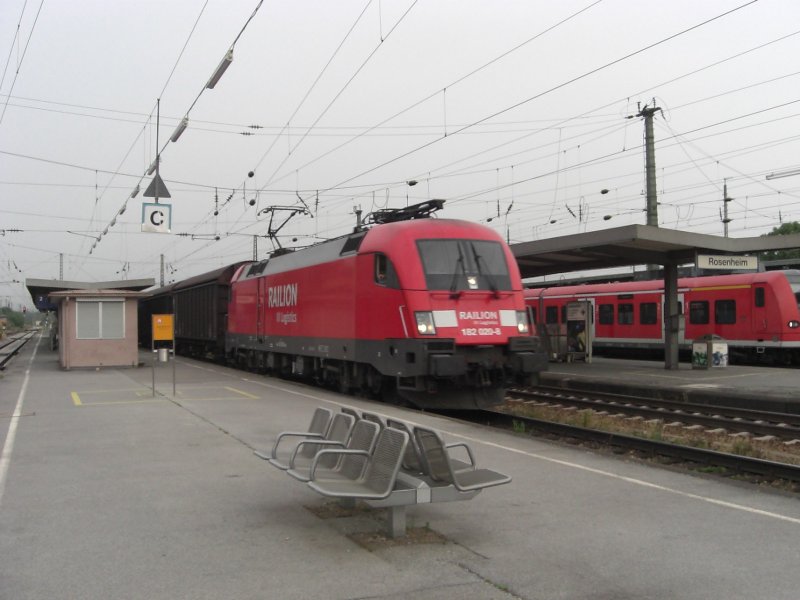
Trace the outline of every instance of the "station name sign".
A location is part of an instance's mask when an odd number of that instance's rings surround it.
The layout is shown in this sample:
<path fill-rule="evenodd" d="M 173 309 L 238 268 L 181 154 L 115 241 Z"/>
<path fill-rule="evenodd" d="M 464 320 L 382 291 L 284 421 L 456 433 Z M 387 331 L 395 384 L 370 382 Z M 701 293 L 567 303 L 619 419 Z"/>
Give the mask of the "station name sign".
<path fill-rule="evenodd" d="M 698 254 L 696 264 L 698 268 L 713 270 L 758 270 L 758 256 L 707 255 L 702 255 Z"/>

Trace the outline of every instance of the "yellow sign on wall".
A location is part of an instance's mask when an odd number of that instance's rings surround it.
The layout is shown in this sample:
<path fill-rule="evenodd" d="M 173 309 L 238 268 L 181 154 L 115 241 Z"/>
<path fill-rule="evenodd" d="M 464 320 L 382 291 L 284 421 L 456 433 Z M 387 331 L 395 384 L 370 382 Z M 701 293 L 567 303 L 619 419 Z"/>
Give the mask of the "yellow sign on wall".
<path fill-rule="evenodd" d="M 152 337 L 153 341 L 173 341 L 174 337 L 174 323 L 172 314 L 154 314 L 152 317 Z"/>

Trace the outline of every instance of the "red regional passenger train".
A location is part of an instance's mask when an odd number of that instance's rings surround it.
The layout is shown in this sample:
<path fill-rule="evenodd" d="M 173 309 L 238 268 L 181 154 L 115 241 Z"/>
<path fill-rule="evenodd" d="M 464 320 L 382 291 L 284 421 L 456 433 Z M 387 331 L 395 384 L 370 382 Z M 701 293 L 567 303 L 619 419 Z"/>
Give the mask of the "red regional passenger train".
<path fill-rule="evenodd" d="M 344 391 L 360 391 L 377 395 L 389 391 L 418 406 L 433 408 L 473 408 L 501 402 L 506 385 L 531 382 L 546 366 L 547 356 L 530 329 L 518 267 L 510 250 L 499 235 L 487 227 L 465 221 L 409 217 L 405 208 L 399 218 L 385 213 L 378 224 L 343 237 L 239 267 L 231 280 L 225 352 L 229 360 L 247 368 L 311 379 Z M 440 208 L 423 202 L 423 211 Z"/>
<path fill-rule="evenodd" d="M 789 270 L 739 274 L 720 275 L 678 279 L 678 295 L 680 319 L 679 341 L 681 350 L 690 350 L 692 341 L 708 334 L 717 334 L 727 341 L 731 356 L 752 359 L 765 358 L 783 364 L 800 364 L 800 271 Z M 593 306 L 593 350 L 615 349 L 664 350 L 664 285 L 662 280 L 651 281 L 590 284 L 533 289 L 524 292 L 535 322 L 552 332 L 566 326 L 566 304 L 576 300 L 589 300 Z"/>

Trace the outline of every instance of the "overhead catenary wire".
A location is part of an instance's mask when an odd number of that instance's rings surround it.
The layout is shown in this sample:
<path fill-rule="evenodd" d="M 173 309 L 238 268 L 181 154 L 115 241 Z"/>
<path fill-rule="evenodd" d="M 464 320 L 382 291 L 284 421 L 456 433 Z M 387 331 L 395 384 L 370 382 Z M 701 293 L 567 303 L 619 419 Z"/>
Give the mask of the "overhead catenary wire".
<path fill-rule="evenodd" d="M 450 133 L 450 137 L 457 134 L 478 124 L 489 120 L 515 109 L 555 91 L 601 71 L 653 48 L 724 17 L 753 4 L 759 0 L 751 0 L 746 3 L 717 15 L 646 46 L 574 77 L 514 104 L 479 119 L 472 123 Z M 348 183 L 365 175 L 442 141 L 449 136 L 442 136 L 361 172 L 344 180 L 337 185 Z"/>
<path fill-rule="evenodd" d="M 8 104 L 8 99 L 11 95 L 16 84 L 22 63 L 26 55 L 31 40 L 44 4 L 44 0 L 41 0 L 33 23 L 21 56 L 17 65 L 11 85 L 5 103 L 4 101 L 2 112 L 0 112 L 0 126 L 1 126 L 5 115 Z M 24 12 L 27 1 L 23 6 L 23 11 L 20 17 L 20 23 Z M 6 71 L 4 68 L 3 79 L 4 80 Z M 17 39 L 17 35 L 15 35 L 15 40 Z M 13 41 L 12 43 L 12 51 L 13 49 Z M 0 80 L 0 85 L 3 83 Z"/>
<path fill-rule="evenodd" d="M 596 5 L 603 0 L 597 0 L 589 5 L 571 14 L 567 17 L 531 37 L 487 62 L 452 81 L 425 97 L 386 118 L 377 124 L 368 128 L 345 142 L 305 163 L 298 168 L 304 169 L 320 160 L 354 142 L 373 130 L 386 124 L 436 97 L 445 89 L 454 87 L 487 68 L 498 61 L 571 20 Z M 274 174 L 269 183 L 282 180 L 286 175 L 282 176 L 276 179 Z M 461 126 L 460 129 L 464 129 L 470 126 Z"/>
<path fill-rule="evenodd" d="M 448 203 L 455 200 L 456 197 L 463 193 L 480 189 L 485 181 L 483 181 L 481 176 L 473 177 L 469 177 L 468 173 L 476 173 L 480 170 L 470 163 L 486 162 L 485 167 L 487 171 L 490 167 L 495 170 L 513 167 L 515 176 L 512 178 L 515 185 L 501 191 L 500 198 L 506 204 L 510 195 L 513 195 L 515 199 L 514 210 L 515 217 L 512 221 L 517 222 L 516 216 L 519 212 L 520 216 L 527 216 L 537 210 L 541 201 L 541 196 L 535 196 L 536 191 L 544 187 L 551 188 L 552 180 L 533 184 L 533 185 L 522 183 L 525 178 L 534 172 L 545 170 L 539 165 L 534 162 L 538 156 L 544 156 L 554 149 L 549 147 L 548 151 L 540 150 L 524 153 L 528 146 L 540 146 L 540 142 L 545 143 L 551 136 L 548 132 L 534 143 L 520 143 L 518 147 L 510 146 L 506 149 L 492 153 L 481 153 L 478 158 L 457 164 L 449 169 L 440 171 L 434 171 L 437 161 L 435 157 L 431 159 L 426 155 L 419 156 L 420 160 L 416 161 L 413 165 L 411 160 L 397 164 L 395 169 L 382 171 L 328 191 L 320 193 L 320 202 L 319 206 L 321 215 L 326 215 L 318 223 L 320 230 L 324 233 L 335 233 L 337 224 L 341 223 L 345 218 L 343 217 L 344 211 L 338 208 L 349 202 L 346 198 L 358 195 L 360 193 L 366 195 L 370 193 L 370 186 L 389 187 L 393 188 L 390 195 L 388 191 L 385 196 L 382 190 L 379 197 L 383 201 L 384 197 L 392 203 L 398 202 L 400 197 L 406 195 L 406 192 L 411 192 L 412 202 L 415 196 L 421 198 L 422 194 L 425 190 L 425 180 L 440 180 L 442 183 L 438 185 L 429 183 L 434 192 L 434 197 L 449 197 Z M 321 169 L 303 173 L 303 177 L 298 180 L 296 185 L 281 185 L 280 187 L 287 188 L 294 197 L 295 187 L 299 190 L 301 195 L 305 198 L 310 193 L 316 193 L 316 188 L 324 189 L 326 183 L 333 183 L 347 175 L 358 171 L 371 165 L 363 159 L 359 160 L 354 154 L 352 157 L 346 156 L 347 160 L 343 160 L 338 164 L 342 166 L 334 176 L 330 176 L 328 181 L 324 180 L 325 172 Z M 191 176 L 187 177 L 185 176 L 177 178 L 187 180 L 192 187 L 184 190 L 188 195 L 192 189 L 197 190 L 204 189 L 200 187 L 195 187 L 195 184 L 203 185 L 209 183 L 213 185 L 219 185 L 221 188 L 227 186 L 218 175 L 211 175 L 212 171 L 210 169 L 207 175 L 201 174 L 195 177 Z M 685 139 L 699 137 L 707 133 L 711 136 L 717 136 L 709 139 L 716 140 L 720 142 L 713 141 L 713 145 L 711 144 L 699 143 L 703 147 L 708 146 L 711 155 L 716 157 L 719 147 L 714 147 L 714 145 L 720 146 L 726 138 L 717 133 L 723 129 L 732 129 L 729 127 L 721 126 L 715 129 L 710 129 L 706 132 L 699 132 L 686 137 Z M 596 154 L 598 155 L 603 154 L 601 143 L 594 147 L 590 147 L 590 144 L 585 141 L 588 136 L 581 137 L 590 127 L 582 128 L 576 131 L 580 134 L 575 136 L 575 144 L 580 143 L 583 149 L 582 154 L 583 159 L 591 158 Z M 426 176 L 421 179 L 422 185 L 412 190 L 404 190 L 402 193 L 396 190 L 403 184 L 403 180 L 410 178 L 401 172 L 407 165 L 411 167 L 406 171 L 417 172 L 424 172 Z M 633 156 L 623 156 L 616 164 L 611 164 L 608 168 L 602 167 L 593 172 L 589 180 L 598 179 L 601 177 L 596 177 L 598 171 L 605 169 L 610 173 L 630 170 L 633 173 L 633 168 L 627 169 L 627 167 L 632 167 L 636 160 Z M 757 169 L 750 166 L 747 159 L 741 160 L 736 160 L 735 166 L 741 169 L 741 172 L 748 174 L 754 173 L 763 167 L 762 162 L 766 160 L 766 156 L 770 151 L 762 151 L 754 155 L 754 159 L 760 162 L 756 165 Z M 487 148 L 492 142 L 485 142 L 482 140 L 470 140 L 468 147 L 465 142 L 460 147 L 455 149 L 448 158 L 458 159 L 460 153 L 466 154 L 467 151 L 482 150 Z M 237 201 L 241 196 L 240 192 L 235 202 L 230 204 L 228 209 L 225 213 L 221 213 L 220 221 L 235 222 L 241 211 L 241 203 Z M 184 248 L 183 243 L 179 240 L 175 240 L 168 236 L 162 236 L 157 239 L 153 236 L 153 241 L 160 245 L 168 242 L 170 247 L 170 251 L 179 256 Z M 659 161 L 659 167 L 666 167 L 668 177 L 671 169 L 675 171 L 675 165 L 681 162 L 680 160 L 675 158 L 674 151 L 671 153 L 664 153 L 665 160 Z M 668 98 L 677 99 L 676 105 L 681 106 L 688 100 L 695 101 L 704 94 L 696 93 L 693 98 L 691 94 L 685 94 L 677 98 L 662 90 L 658 90 L 658 94 L 662 94 Z M 204 255 L 208 256 L 217 249 L 227 253 L 235 246 L 241 247 L 237 240 L 226 240 L 224 250 L 222 244 L 218 244 L 217 248 L 213 248 Z M 192 215 L 198 214 L 200 210 L 207 208 L 210 203 L 205 201 L 207 194 L 200 190 L 198 199 L 199 203 L 197 210 L 192 209 Z M 634 204 L 635 198 L 634 185 L 625 190 L 627 196 L 630 193 L 631 200 L 627 201 L 625 205 L 619 208 L 624 209 Z M 497 128 L 488 126 L 492 123 L 486 123 L 475 127 L 475 128 L 464 133 L 464 135 L 470 134 L 474 131 L 483 130 L 496 130 Z M 450 121 L 458 118 L 454 112 L 453 117 L 449 116 L 450 109 L 454 107 L 451 104 L 452 97 L 448 93 L 448 128 L 454 125 Z M 297 140 L 302 129 L 299 124 L 292 121 L 293 142 Z M 566 157 L 569 159 L 565 166 L 570 166 L 574 164 L 576 158 L 574 150 L 568 150 Z M 479 203 L 480 199 L 476 197 L 475 201 L 470 200 L 466 201 L 462 212 L 466 215 L 470 214 L 466 211 L 475 209 L 469 208 L 469 203 L 475 205 Z M 310 132 L 309 136 L 320 134 L 324 132 L 333 132 L 333 129 L 327 129 L 320 127 L 321 123 L 315 129 Z M 65 156 L 68 162 L 83 163 L 82 159 L 74 160 L 70 160 L 70 156 L 66 155 L 52 154 L 53 158 L 64 160 Z M 689 62 L 682 64 L 688 64 L 690 68 L 697 66 L 697 61 L 702 60 L 701 55 L 697 55 Z M 279 186 L 273 185 L 267 187 L 263 190 L 263 194 L 272 193 L 276 193 Z M 675 131 L 685 131 L 693 128 L 684 126 L 689 120 L 689 118 L 682 122 L 680 127 L 675 126 Z M 706 158 L 701 158 L 687 145 L 688 152 L 692 153 L 698 163 L 705 162 Z M 130 232 L 134 225 L 131 218 L 125 221 L 125 231 Z M 764 139 L 775 140 L 779 136 L 773 135 L 767 135 L 767 128 L 763 127 Z M 305 224 L 299 223 L 292 229 L 300 231 L 309 230 Z M 731 149 L 742 149 L 746 144 L 738 143 L 733 143 L 728 146 Z M 666 179 L 667 185 L 675 185 L 683 182 L 673 178 Z M 575 189 L 566 185 L 566 197 L 570 197 L 575 193 Z M 259 226 L 253 221 L 245 231 L 257 231 Z M 762 99 L 755 104 L 754 108 L 762 108 L 769 103 Z M 504 160 L 496 160 L 491 154 L 502 154 L 510 157 Z M 597 217 L 596 203 L 591 202 L 592 212 L 590 218 Z M 753 117 L 746 120 L 748 124 L 752 124 L 757 120 L 767 122 L 759 117 Z M 226 148 L 219 148 L 228 154 L 228 150 L 236 150 L 227 147 L 227 142 L 221 139 L 219 145 L 226 144 Z M 223 234 L 234 229 L 221 225 L 219 232 Z M 690 173 L 687 179 L 693 183 L 697 183 L 697 177 Z M 95 166 L 95 161 L 90 160 L 85 163 L 93 171 Z M 726 110 L 719 113 L 719 117 L 730 116 L 731 111 Z M 528 162 L 531 165 L 517 170 L 517 164 Z M 469 124 L 470 119 L 462 116 L 460 125 Z M 514 121 L 510 114 L 507 118 L 497 118 L 496 121 Z M 221 118 L 217 121 L 236 121 L 238 117 L 234 116 L 233 118 Z M 679 199 L 683 197 L 695 194 L 695 192 L 688 191 L 678 196 Z M 773 104 L 776 104 L 781 101 L 781 96 L 776 93 Z M 118 235 L 114 238 L 108 238 L 116 244 L 123 236 Z M 229 189 L 224 192 L 220 191 L 220 200 L 227 196 Z M 198 130 L 198 123 L 200 122 L 193 119 L 193 130 Z M 725 85 L 712 87 L 711 91 L 724 89 Z M 782 162 L 785 157 L 785 153 L 775 152 L 776 156 L 781 157 Z M 245 226 L 245 221 L 252 221 L 246 214 L 241 224 Z M 703 189 L 698 189 L 697 193 L 698 197 L 703 198 Z M 47 152 L 40 152 L 32 151 L 27 154 L 50 154 Z M 342 125 L 348 125 L 352 124 L 352 118 L 349 122 L 338 121 Z M 256 152 L 250 156 L 258 156 L 258 150 L 264 151 L 263 148 L 255 148 Z M 752 131 L 760 135 L 763 131 L 760 129 L 756 128 Z M 571 185 L 574 175 L 567 179 L 566 183 Z M 252 120 L 258 123 L 260 117 L 256 114 Z M 525 198 L 536 198 L 525 205 Z M 100 183 L 101 189 L 105 179 L 105 177 L 100 177 Z M 507 178 L 503 177 L 499 183 L 508 183 Z M 145 253 L 137 250 L 136 253 L 137 258 Z M 24 150 L 22 146 L 18 148 L 7 148 L 10 150 Z M 304 156 L 309 156 L 311 153 L 297 154 L 298 157 Z M 116 188 L 116 182 L 111 184 L 110 191 Z M 571 126 L 576 125 L 575 120 L 564 126 Z M 180 150 L 179 155 L 185 148 L 183 147 L 168 150 Z M 626 180 L 623 182 L 626 186 L 631 184 L 631 180 Z M 567 133 L 566 128 L 564 138 L 569 137 L 572 132 Z M 300 188 L 303 183 L 308 190 L 304 191 Z M 765 98 L 768 92 L 765 88 L 762 98 Z M 173 184 L 168 183 L 171 191 L 174 191 Z M 201 244 L 196 242 L 193 247 L 194 250 Z M 757 208 L 758 202 L 752 202 L 751 205 Z M 128 217 L 132 214 L 129 202 Z M 780 68 L 780 65 L 774 63 L 770 66 Z M 548 109 L 546 112 L 552 115 L 554 110 Z M 288 165 L 297 173 L 295 165 Z M 442 180 L 446 174 L 450 181 Z M 152 251 L 153 247 L 149 244 L 147 250 Z M 18 178 L 8 177 L 5 179 L 23 179 L 22 177 Z M 248 214 L 252 216 L 252 210 L 245 208 L 245 210 L 249 210 Z M 30 190 L 35 197 L 37 190 Z M 75 179 L 83 179 L 83 176 L 78 175 Z M 565 146 L 572 147 L 571 143 L 565 143 Z M 492 197 L 497 196 L 496 192 L 492 192 Z M 482 112 L 490 112 L 485 107 Z M 774 204 L 770 200 L 764 204 Z M 742 85 L 748 83 L 746 80 L 741 82 Z M 516 134 L 509 134 L 508 138 L 512 137 Z M 774 74 L 775 70 L 774 67 L 770 72 Z M 307 124 L 312 119 L 305 119 Z M 397 146 L 395 146 L 394 153 L 397 153 Z M 191 227 L 191 222 L 184 227 Z M 571 206 L 575 208 L 574 202 L 571 202 Z M 219 130 L 223 130 L 227 127 L 220 127 Z M 311 146 L 310 139 L 306 143 Z M 713 120 L 719 119 L 707 119 L 706 122 Z M 118 229 L 117 234 L 121 233 L 121 229 Z M 719 46 L 717 49 L 721 50 L 723 46 Z M 260 136 L 262 130 L 257 130 Z M 195 141 L 198 139 L 194 137 L 191 141 Z M 272 141 L 267 137 L 267 143 Z M 121 176 L 119 180 L 126 181 Z M 419 130 L 422 134 L 426 130 Z M 467 169 L 467 165 L 474 168 Z M 701 89 L 698 85 L 695 90 Z M 408 144 L 417 144 L 413 141 Z M 261 203 L 265 202 L 262 196 Z M 201 228 L 197 231 L 206 231 Z M 110 245 L 109 250 L 115 247 Z M 527 111 L 532 112 L 533 107 Z M 654 70 L 653 75 L 658 75 Z M 14 114 L 15 118 L 17 114 L 15 110 Z M 378 133 L 382 130 L 378 130 L 374 133 Z M 379 162 L 373 158 L 373 162 Z M 447 162 L 440 158 L 441 162 Z M 709 170 L 707 166 L 702 168 Z M 458 209 L 458 203 L 454 208 Z M 132 241 L 139 238 L 131 238 Z M 398 176 L 397 171 L 402 173 Z M 68 201 L 72 203 L 71 197 Z M 412 131 L 410 128 L 405 131 Z M 705 30 L 701 35 L 705 35 Z M 568 93 L 572 93 L 572 88 Z M 733 101 L 729 105 L 733 106 Z M 685 110 L 689 112 L 689 107 Z M 242 116 L 242 121 L 246 118 Z M 630 123 L 626 125 L 630 128 Z M 734 140 L 733 135 L 730 140 Z M 582 179 L 586 183 L 587 179 Z M 674 199 L 670 197 L 670 202 Z M 183 221 L 188 221 L 185 217 Z M 348 228 L 351 223 L 347 223 Z M 460 175 L 464 178 L 459 179 Z M 686 208 L 682 209 L 685 213 Z M 190 255 L 189 260 L 193 259 Z M 228 88 L 222 91 L 228 91 Z M 473 116 L 482 116 L 480 114 Z M 304 150 L 310 150 L 309 147 Z M 780 182 L 783 184 L 789 182 Z M 622 197 L 622 191 L 619 196 Z M 194 215 L 191 220 L 194 221 Z M 376 156 L 375 152 L 372 157 Z M 230 180 L 227 185 L 231 184 Z M 238 224 L 235 229 L 239 228 Z M 762 79 L 766 79 L 765 75 Z M 597 148 L 597 152 L 593 151 Z M 247 157 L 245 154 L 245 162 Z M 711 190 L 710 186 L 707 190 Z M 86 200 L 88 201 L 88 193 Z M 459 108 L 455 106 L 456 110 Z M 662 146 L 665 148 L 669 146 Z M 488 162 L 491 160 L 495 162 Z"/>
<path fill-rule="evenodd" d="M 774 43 L 783 39 L 785 39 L 794 34 L 790 34 L 787 36 L 783 36 L 782 38 L 778 38 L 778 40 L 774 40 L 760 46 L 756 47 L 756 49 L 762 47 L 766 46 L 766 45 Z M 716 63 L 711 63 L 714 64 L 718 64 L 721 62 L 725 62 L 723 61 L 719 61 Z M 750 52 L 754 50 L 755 49 L 751 49 L 745 52 Z M 737 55 L 734 56 L 739 56 L 745 53 L 741 53 Z M 708 66 L 704 67 L 702 68 L 708 68 Z M 92 167 L 88 167 L 86 168 L 90 168 Z"/>
<path fill-rule="evenodd" d="M 256 6 L 237 34 L 226 55 L 227 56 L 231 54 L 236 44 L 252 20 L 256 15 L 263 4 L 263 0 L 259 0 Z M 197 103 L 202 95 L 209 87 L 210 80 L 204 84 L 187 110 L 183 118 L 187 120 L 191 111 Z M 157 165 L 161 155 L 169 144 L 175 142 L 169 137 L 162 147 L 156 149 L 156 155 L 155 162 Z M 165 89 L 174 71 L 174 67 L 168 78 L 164 88 Z M 146 172 L 141 175 L 137 187 L 147 174 Z M 126 198 L 120 208 L 121 211 L 127 203 L 129 198 Z M 193 33 L 197 25 L 196 21 L 190 33 L 190 38 Z M 211 77 L 215 77 L 221 71 L 219 66 L 216 73 Z M 205 9 L 206 3 L 201 10 L 201 15 Z M 183 55 L 183 48 L 179 54 Z"/>

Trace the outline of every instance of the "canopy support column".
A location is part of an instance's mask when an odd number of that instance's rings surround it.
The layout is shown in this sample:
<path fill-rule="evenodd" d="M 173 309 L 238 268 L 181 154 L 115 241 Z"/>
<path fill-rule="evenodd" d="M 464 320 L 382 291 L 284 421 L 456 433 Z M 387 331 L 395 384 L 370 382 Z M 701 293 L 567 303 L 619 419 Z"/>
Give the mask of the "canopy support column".
<path fill-rule="evenodd" d="M 678 264 L 664 264 L 664 305 L 665 362 L 665 369 L 674 370 L 679 369 L 679 336 L 681 315 L 678 309 Z"/>

